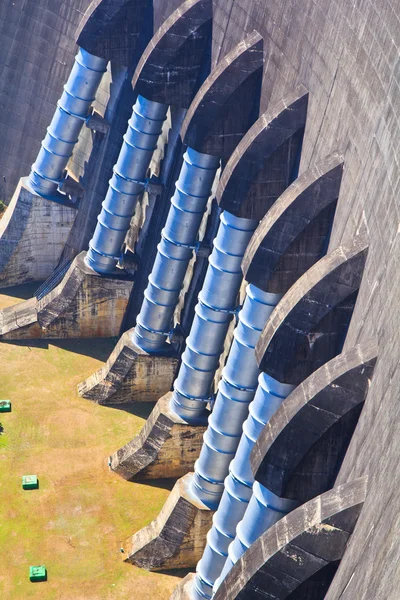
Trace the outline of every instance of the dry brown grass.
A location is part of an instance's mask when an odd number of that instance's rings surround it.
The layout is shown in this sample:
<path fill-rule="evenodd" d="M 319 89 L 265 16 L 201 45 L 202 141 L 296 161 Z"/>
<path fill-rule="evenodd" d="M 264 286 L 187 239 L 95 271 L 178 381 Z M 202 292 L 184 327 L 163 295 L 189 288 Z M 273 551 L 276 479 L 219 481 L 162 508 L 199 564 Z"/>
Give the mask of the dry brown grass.
<path fill-rule="evenodd" d="M 135 405 L 130 411 L 101 407 L 76 396 L 76 384 L 100 366 L 114 345 L 113 339 L 66 342 L 0 343 L 0 398 L 13 401 L 12 413 L 0 415 L 5 432 L 0 437 L 0 599 L 5 600 L 81 600 L 136 599 L 167 600 L 179 579 L 176 575 L 149 573 L 123 563 L 119 549 L 121 540 L 148 523 L 157 515 L 168 495 L 168 486 L 128 483 L 108 471 L 107 456 L 126 442 L 140 430 L 151 406 Z M 33 584 L 29 582 L 29 565 L 45 564 L 48 570 L 48 582 Z M 19 301 L 18 295 L 31 295 L 36 286 L 29 286 L 22 290 L 7 290 L 7 294 L 0 294 L 0 307 Z M 38 474 L 41 489 L 35 491 L 23 491 L 21 485 L 22 474 Z"/>

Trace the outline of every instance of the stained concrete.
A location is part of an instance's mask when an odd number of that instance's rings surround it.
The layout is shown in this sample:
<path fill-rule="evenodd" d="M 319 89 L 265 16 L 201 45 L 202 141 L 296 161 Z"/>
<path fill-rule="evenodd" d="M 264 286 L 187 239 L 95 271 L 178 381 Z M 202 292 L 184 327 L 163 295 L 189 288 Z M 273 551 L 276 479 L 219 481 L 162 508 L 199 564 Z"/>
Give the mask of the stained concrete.
<path fill-rule="evenodd" d="M 2 143 L 0 149 L 0 199 L 9 204 L 21 177 L 27 176 L 40 148 L 40 143 L 44 137 L 69 74 L 76 54 L 75 32 L 83 13 L 91 0 L 49 0 L 45 2 L 34 0 L 3 0 L 0 9 L 0 126 L 2 134 Z"/>
<path fill-rule="evenodd" d="M 261 115 L 235 148 L 223 171 L 217 193 L 217 199 L 220 207 L 240 217 L 261 220 L 294 178 L 294 169 L 300 149 L 307 116 L 308 94 L 304 87 L 300 86 L 275 105 L 270 106 L 266 112 Z"/>
<path fill-rule="evenodd" d="M 380 358 L 366 403 L 339 477 L 344 480 L 368 472 L 372 474 L 363 513 L 327 598 L 373 598 L 377 600 L 398 599 L 398 575 L 395 570 L 400 556 L 396 539 L 400 509 L 396 485 L 399 476 L 397 400 L 400 347 L 396 328 L 399 321 L 398 278 L 400 260 L 398 195 L 400 183 L 398 156 L 400 129 L 398 117 L 400 25 L 398 1 L 371 0 L 359 2 L 315 0 L 259 3 L 248 0 L 214 0 L 212 62 L 216 64 L 251 31 L 257 29 L 263 38 L 265 62 L 261 94 L 261 113 L 302 83 L 309 92 L 308 120 L 304 138 L 300 173 L 332 152 L 343 152 L 345 167 L 340 196 L 331 239 L 331 249 L 351 239 L 365 226 L 370 236 L 369 256 L 346 342 L 349 348 L 359 341 L 380 337 Z M 71 32 L 88 3 L 51 1 L 44 6 L 31 0 L 23 3 L 9 0 L 0 16 L 6 18 L 4 66 L 1 81 L 2 117 L 7 128 L 1 163 L 9 186 L 9 173 L 15 168 L 24 170 L 16 175 L 7 197 L 13 193 L 19 177 L 28 171 L 50 119 L 72 61 Z M 180 3 L 176 0 L 154 0 L 154 23 L 157 28 Z M 43 51 L 31 53 L 41 43 Z"/>
<path fill-rule="evenodd" d="M 359 518 L 366 496 L 366 478 L 360 478 L 337 487 L 311 500 L 285 516 L 260 536 L 235 564 L 227 575 L 214 595 L 215 600 L 246 600 L 250 598 L 257 600 L 269 599 L 274 600 L 289 598 L 291 594 L 300 600 L 317 600 L 323 598 L 336 572 L 338 564 L 345 556 L 347 544 Z"/>
<path fill-rule="evenodd" d="M 276 293 L 284 293 L 316 262 L 323 256 L 327 249 L 331 230 L 336 210 L 343 170 L 343 158 L 335 153 L 325 158 L 300 175 L 282 194 L 262 219 L 247 248 L 242 264 L 243 273 L 246 280 L 267 292 Z"/>
<path fill-rule="evenodd" d="M 358 422 L 359 417 L 370 387 L 377 358 L 377 346 L 372 343 L 352 348 L 340 354 L 313 373 L 286 398 L 260 433 L 251 454 L 250 460 L 255 479 L 279 497 L 293 499 L 299 503 L 303 503 L 328 490 L 333 486 Z"/>
<path fill-rule="evenodd" d="M 257 343 L 255 351 L 258 364 L 261 369 L 282 383 L 297 385 L 320 366 L 341 352 L 353 312 L 368 253 L 368 236 L 364 233 L 329 253 L 309 269 L 288 291 L 271 314 Z"/>
<path fill-rule="evenodd" d="M 84 261 L 85 253 L 81 253 L 73 262 L 59 284 L 41 299 L 33 298 L 2 310 L 0 314 L 0 336 L 4 340 L 89 338 L 118 336 L 134 281 L 124 273 L 103 277 L 99 275 L 86 265 Z"/>
<path fill-rule="evenodd" d="M 105 365 L 89 377 L 77 387 L 79 395 L 100 404 L 115 405 L 134 402 L 154 402 L 170 390 L 178 367 L 178 358 L 172 345 L 170 351 L 160 355 L 149 354 L 137 347 L 132 341 L 132 331 L 127 331 L 121 337 Z"/>
<path fill-rule="evenodd" d="M 67 196 L 59 196 L 58 201 L 49 200 L 35 194 L 28 185 L 27 178 L 22 178 L 19 183 L 10 204 L 0 222 L 0 289 L 33 281 L 43 281 L 51 275 L 58 264 L 77 214 L 77 209 Z"/>
<path fill-rule="evenodd" d="M 205 545 L 206 532 L 211 528 L 213 512 L 191 495 L 189 487 L 192 474 L 188 474 L 176 483 L 161 512 L 154 521 L 127 540 L 123 545 L 125 561 L 152 571 L 194 567 L 201 558 Z"/>
<path fill-rule="evenodd" d="M 161 397 L 158 401 L 140 433 L 111 456 L 111 469 L 124 478 L 130 480 L 177 478 L 185 475 L 194 468 L 194 464 L 200 453 L 207 424 L 207 416 L 202 424 L 191 425 L 174 413 L 170 407 L 172 391 Z"/>
<path fill-rule="evenodd" d="M 225 159 L 229 158 L 237 144 L 245 134 L 247 130 L 256 120 L 259 108 L 261 75 L 263 60 L 263 42 L 258 32 L 254 31 L 241 42 L 237 44 L 209 75 L 199 90 L 189 108 L 181 129 L 181 137 L 185 143 L 199 152 L 219 156 Z"/>
<path fill-rule="evenodd" d="M 211 0 L 186 0 L 164 22 L 152 38 L 141 57 L 133 78 L 132 84 L 136 91 L 148 99 L 177 107 L 188 108 L 194 96 L 208 72 L 211 46 L 212 4 Z"/>
<path fill-rule="evenodd" d="M 370 238 L 369 255 L 345 345 L 347 349 L 362 341 L 379 338 L 379 360 L 365 405 L 339 476 L 339 483 L 369 473 L 368 493 L 362 514 L 331 588 L 327 594 L 327 600 L 397 600 L 399 591 L 399 572 L 400 548 L 397 542 L 399 525 L 400 503 L 397 487 L 400 474 L 399 452 L 398 391 L 400 380 L 400 343 L 397 326 L 400 321 L 399 284 L 400 247 L 398 198 L 400 186 L 398 155 L 400 136 L 399 107 L 400 89 L 400 1 L 372 0 L 350 3 L 346 0 L 313 0 L 259 3 L 248 0 L 215 0 L 213 39 L 213 61 L 219 60 L 255 26 L 263 37 L 268 63 L 265 68 L 261 101 L 262 110 L 282 97 L 301 82 L 309 92 L 308 120 L 304 138 L 300 173 L 332 152 L 343 152 L 344 170 L 339 200 L 330 245 L 332 250 L 366 228 Z"/>

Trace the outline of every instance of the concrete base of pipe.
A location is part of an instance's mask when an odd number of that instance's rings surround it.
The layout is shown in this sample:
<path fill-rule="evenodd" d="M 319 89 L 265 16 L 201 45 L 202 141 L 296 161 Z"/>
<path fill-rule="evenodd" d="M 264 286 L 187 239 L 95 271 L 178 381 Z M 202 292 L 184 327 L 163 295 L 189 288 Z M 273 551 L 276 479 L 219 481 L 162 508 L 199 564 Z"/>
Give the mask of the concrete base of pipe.
<path fill-rule="evenodd" d="M 50 203 L 31 189 L 27 176 L 20 180 L 10 203 L 0 222 L 0 289 L 33 281 L 42 281 L 48 278 L 57 266 L 75 220 L 77 213 L 77 207 L 70 203 L 67 197 L 62 197 L 65 202 L 55 201 Z"/>
<path fill-rule="evenodd" d="M 104 366 L 78 385 L 78 392 L 80 396 L 103 405 L 118 405 L 136 402 L 155 402 L 165 394 L 170 391 L 178 368 L 179 358 L 173 346 L 168 344 L 168 351 L 157 355 L 147 353 L 132 342 L 132 330 L 128 330 L 121 337 Z"/>
<path fill-rule="evenodd" d="M 111 470 L 128 480 L 178 478 L 192 471 L 203 441 L 203 435 L 207 425 L 207 416 L 204 417 L 201 423 L 194 425 L 177 416 L 170 407 L 170 399 L 173 392 L 169 392 L 158 401 L 140 433 L 111 456 Z"/>
<path fill-rule="evenodd" d="M 158 517 L 148 526 L 142 529 L 124 542 L 122 546 L 124 561 L 152 571 L 194 567 L 198 561 L 204 549 L 206 534 L 211 525 L 213 512 L 191 495 L 189 487 L 192 474 L 190 473 L 177 481 Z"/>

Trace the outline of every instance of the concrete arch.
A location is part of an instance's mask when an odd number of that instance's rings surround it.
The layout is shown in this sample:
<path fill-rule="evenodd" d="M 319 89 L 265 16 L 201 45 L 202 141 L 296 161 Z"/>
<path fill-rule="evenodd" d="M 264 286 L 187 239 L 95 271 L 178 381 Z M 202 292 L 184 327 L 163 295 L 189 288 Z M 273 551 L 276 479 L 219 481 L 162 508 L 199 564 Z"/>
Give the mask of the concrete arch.
<path fill-rule="evenodd" d="M 300 152 L 307 114 L 308 92 L 301 86 L 286 96 L 278 103 L 267 110 L 252 126 L 234 150 L 221 176 L 216 196 L 220 207 L 238 216 L 260 220 L 293 180 Z"/>
<path fill-rule="evenodd" d="M 359 416 L 368 393 L 378 354 L 377 347 L 373 342 L 363 346 L 359 345 L 337 356 L 317 370 L 292 392 L 272 417 L 262 431 L 252 451 L 251 464 L 255 479 L 279 497 L 290 498 L 303 503 L 331 488 L 336 478 L 358 421 Z"/>
<path fill-rule="evenodd" d="M 248 550 L 233 567 L 219 587 L 212 600 L 264 600 L 268 598 L 272 600 L 323 600 L 346 550 L 347 545 L 354 530 L 366 497 L 367 487 L 367 478 L 360 478 L 339 486 L 311 500 L 290 513 L 265 532 Z"/>
<path fill-rule="evenodd" d="M 140 56 L 141 52 L 153 34 L 153 0 L 92 0 L 79 25 L 76 35 L 77 44 L 90 53 L 125 66 L 130 66 L 136 57 Z"/>
<path fill-rule="evenodd" d="M 299 176 L 283 193 L 264 217 L 251 239 L 242 263 L 243 274 L 246 280 L 267 292 L 274 293 L 284 293 L 316 262 L 320 259 L 327 247 L 341 185 L 343 170 L 343 158 L 336 153 L 327 157 Z"/>
<path fill-rule="evenodd" d="M 210 69 L 212 13 L 212 0 L 187 0 L 167 18 L 150 41 L 140 59 L 133 78 L 132 83 L 138 93 L 151 100 L 166 104 L 187 108 Z"/>
<path fill-rule="evenodd" d="M 220 156 L 224 159 L 228 159 L 239 142 L 258 117 L 261 88 L 263 60 L 263 40 L 258 32 L 254 31 L 238 44 L 220 61 L 207 78 L 199 90 L 190 106 L 181 130 L 181 135 L 184 143 L 200 152 L 213 155 Z"/>
<path fill-rule="evenodd" d="M 261 335 L 256 348 L 256 356 L 260 369 L 264 371 L 282 383 L 299 384 L 317 369 L 342 351 L 343 346 L 361 282 L 368 251 L 368 240 L 366 234 L 361 234 L 348 243 L 340 246 L 320 260 L 299 279 L 285 295 L 270 317 Z"/>

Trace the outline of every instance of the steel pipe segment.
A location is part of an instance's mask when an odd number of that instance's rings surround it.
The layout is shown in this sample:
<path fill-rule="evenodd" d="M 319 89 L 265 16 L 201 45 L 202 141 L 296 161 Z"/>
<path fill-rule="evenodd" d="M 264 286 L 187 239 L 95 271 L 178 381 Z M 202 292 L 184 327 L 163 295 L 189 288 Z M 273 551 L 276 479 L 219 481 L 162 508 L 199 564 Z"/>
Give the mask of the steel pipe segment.
<path fill-rule="evenodd" d="M 228 474 L 229 464 L 234 457 L 241 437 L 243 424 L 248 414 L 248 407 L 254 397 L 260 372 L 255 357 L 255 346 L 269 316 L 281 298 L 280 294 L 266 293 L 250 283 L 247 288 L 243 307 L 239 314 L 238 324 L 234 332 L 232 346 L 225 366 L 223 370 L 218 392 L 208 424 L 199 458 L 195 465 L 195 471 L 192 482 L 193 492 L 201 501 L 216 508 L 224 490 L 224 479 Z"/>
<path fill-rule="evenodd" d="M 188 337 L 179 372 L 174 384 L 174 391 L 171 401 L 172 409 L 181 417 L 192 422 L 204 417 L 206 406 L 210 398 L 212 384 L 220 359 L 229 325 L 237 308 L 237 298 L 242 279 L 241 263 L 247 246 L 258 221 L 237 217 L 225 211 L 221 214 L 220 223 L 203 286 L 199 296 L 199 301 L 195 309 L 195 317 Z"/>
<path fill-rule="evenodd" d="M 244 516 L 237 526 L 235 539 L 230 545 L 228 549 L 228 556 L 220 576 L 215 582 L 213 590 L 215 592 L 229 571 L 247 549 L 266 531 L 275 523 L 298 506 L 298 502 L 288 499 L 278 497 L 259 483 L 255 482 L 253 486 L 253 493 Z"/>
<path fill-rule="evenodd" d="M 110 273 L 114 270 L 120 257 L 120 252 L 140 195 L 143 191 L 148 168 L 165 120 L 168 106 L 164 104 L 150 101 L 139 95 L 133 109 L 132 113 L 117 162 L 113 169 L 113 173 L 106 196 L 102 204 L 102 208 L 94 234 L 89 244 L 89 248 L 86 258 L 86 263 L 96 271 L 103 274 Z"/>
<path fill-rule="evenodd" d="M 144 296 L 142 306 L 138 316 L 132 339 L 135 344 L 147 352 L 157 352 L 164 350 L 167 337 L 170 333 L 173 315 L 191 257 L 196 246 L 198 232 L 207 204 L 220 159 L 217 157 L 197 152 L 191 148 L 187 148 L 167 219 L 158 248 L 157 254 Z"/>
<path fill-rule="evenodd" d="M 32 166 L 29 181 L 35 192 L 45 197 L 54 195 L 57 191 L 58 185 L 62 180 L 64 171 L 70 158 L 82 127 L 90 112 L 91 105 L 95 98 L 96 92 L 107 66 L 107 60 L 95 56 L 80 48 L 75 58 L 75 62 L 67 82 L 64 87 L 64 91 L 59 101 L 54 115 L 36 160 Z"/>
<path fill-rule="evenodd" d="M 193 599 L 211 598 L 214 584 L 221 573 L 228 558 L 228 548 L 234 540 L 238 523 L 242 520 L 252 495 L 254 480 L 250 465 L 250 453 L 263 427 L 295 386 L 281 383 L 262 372 L 258 379 L 258 386 L 254 398 L 249 407 L 249 414 L 243 426 L 243 432 L 234 458 L 229 467 L 229 473 L 224 482 L 224 491 L 218 508 L 213 518 L 213 525 L 207 536 L 207 544 L 202 557 L 197 566 L 192 595 Z"/>

